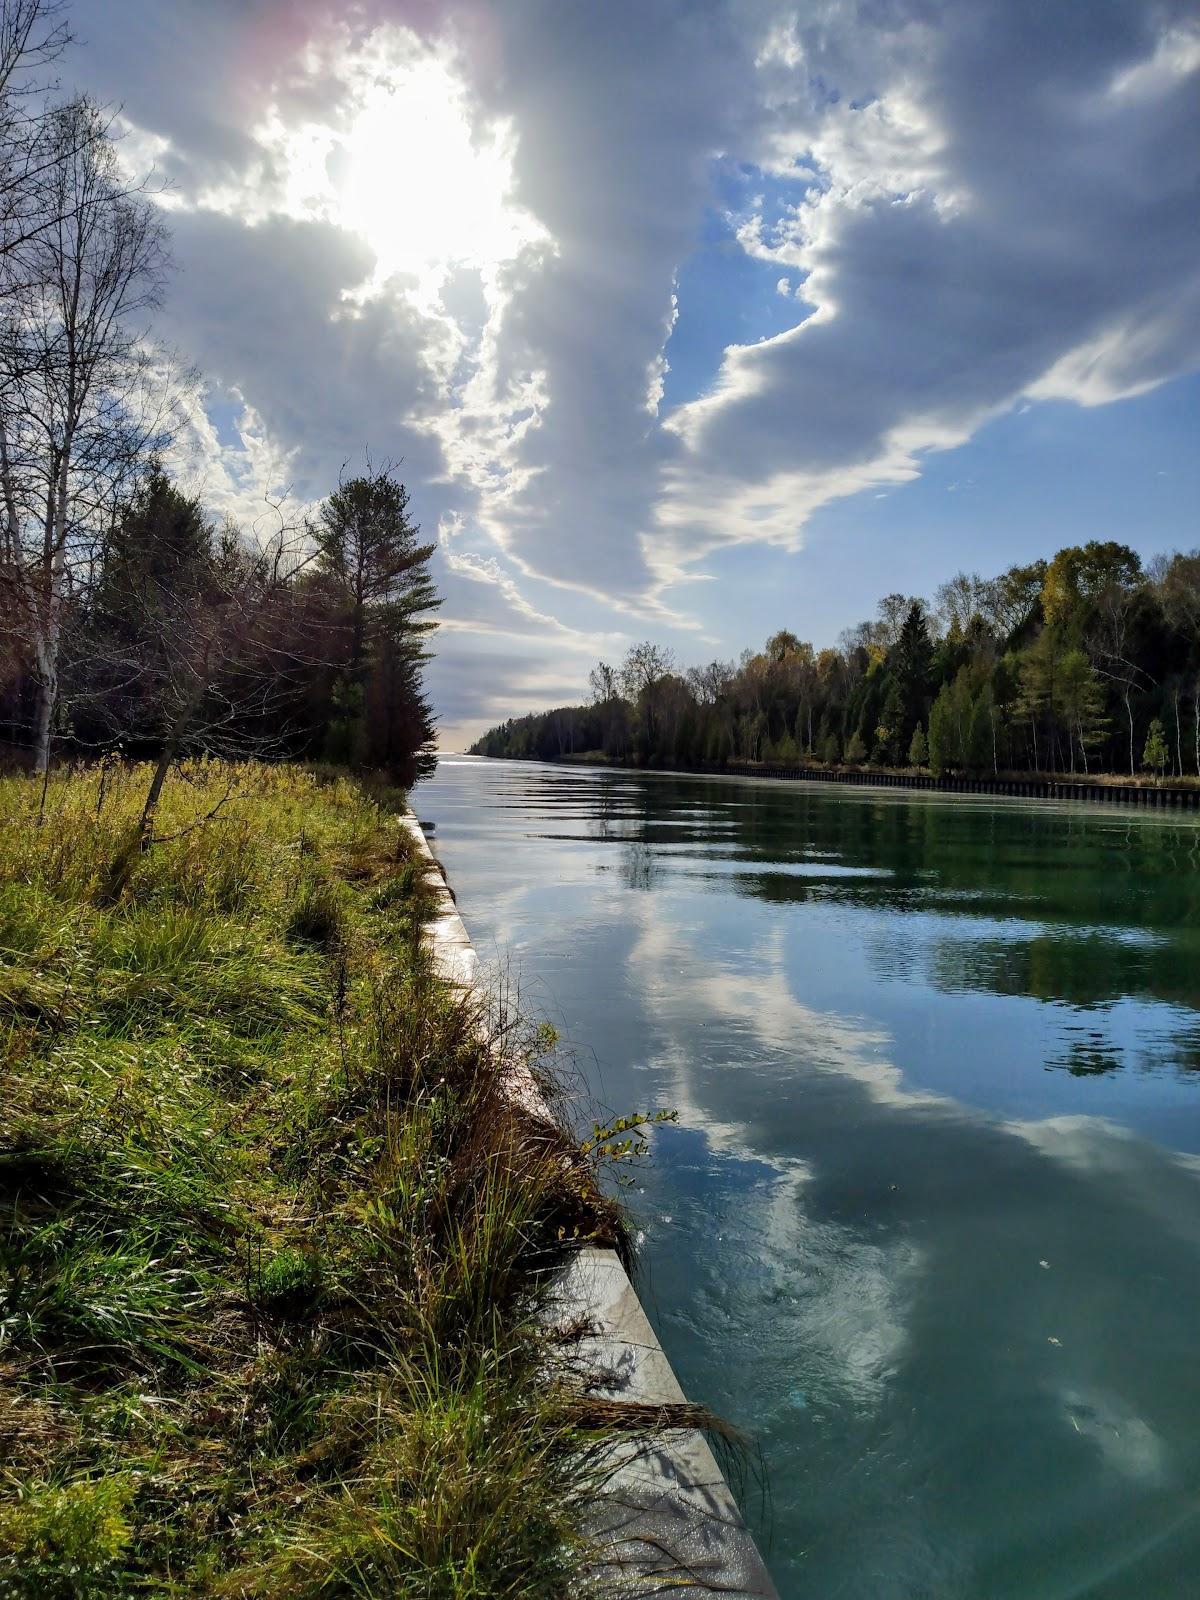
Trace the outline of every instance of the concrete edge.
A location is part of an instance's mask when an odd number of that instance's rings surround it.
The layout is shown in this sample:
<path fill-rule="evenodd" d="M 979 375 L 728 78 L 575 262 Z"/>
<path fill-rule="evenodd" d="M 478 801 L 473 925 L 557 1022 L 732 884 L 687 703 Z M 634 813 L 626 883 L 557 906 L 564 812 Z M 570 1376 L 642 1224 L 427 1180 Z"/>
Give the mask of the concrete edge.
<path fill-rule="evenodd" d="M 605 1488 L 586 1529 L 604 1552 L 593 1576 L 601 1591 L 625 1600 L 684 1591 L 716 1591 L 735 1600 L 778 1600 L 777 1592 L 704 1434 L 689 1428 L 661 1434 L 650 1446 L 613 1443 L 605 1471 Z M 576 1344 L 577 1362 L 588 1374 L 589 1386 L 598 1396 L 659 1405 L 680 1403 L 686 1398 L 616 1252 L 591 1246 L 579 1252 L 562 1275 L 551 1312 L 560 1326 L 584 1329 Z M 414 814 L 407 812 L 402 823 L 426 864 L 422 878 L 436 900 L 436 908 L 424 936 L 437 974 L 450 983 L 470 989 L 479 981 L 478 959 L 447 882 Z M 513 1085 L 514 1093 L 537 1116 L 552 1115 L 532 1078 Z"/>

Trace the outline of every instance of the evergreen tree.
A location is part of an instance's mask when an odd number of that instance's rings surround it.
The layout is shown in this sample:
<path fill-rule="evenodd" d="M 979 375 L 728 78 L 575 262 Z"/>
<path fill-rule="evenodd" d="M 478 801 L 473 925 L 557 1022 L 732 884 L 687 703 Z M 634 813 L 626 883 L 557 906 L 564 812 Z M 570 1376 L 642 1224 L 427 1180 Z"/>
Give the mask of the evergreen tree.
<path fill-rule="evenodd" d="M 903 724 L 897 736 L 905 739 L 915 722 L 923 718 L 927 712 L 934 651 L 929 635 L 927 620 L 921 603 L 914 600 L 905 618 L 893 655 L 893 672 L 902 692 Z"/>
<path fill-rule="evenodd" d="M 69 640 L 66 651 L 67 699 L 77 701 L 76 733 L 92 746 L 120 736 L 128 748 L 159 737 L 162 723 L 160 687 L 180 613 L 200 603 L 213 573 L 213 534 L 198 499 L 181 493 L 157 464 L 141 482 L 104 542 L 96 585 L 78 631 Z"/>
<path fill-rule="evenodd" d="M 428 568 L 435 545 L 418 543 L 419 529 L 409 516 L 409 493 L 389 466 L 344 481 L 323 505 L 314 532 L 318 547 L 318 572 L 334 598 L 339 676 L 327 750 L 332 754 L 363 752 L 365 762 L 392 770 L 408 783 L 434 769 L 433 717 L 422 686 L 422 668 L 427 659 L 426 641 L 435 624 L 428 614 L 441 605 Z"/>
<path fill-rule="evenodd" d="M 918 722 L 914 731 L 908 752 L 908 760 L 910 765 L 917 768 L 925 767 L 929 759 L 928 743 L 922 724 Z"/>
<path fill-rule="evenodd" d="M 875 731 L 875 742 L 873 758 L 877 763 L 887 765 L 898 765 L 906 742 L 902 742 L 905 729 L 905 708 L 903 692 L 899 683 L 892 679 L 883 706 L 880 721 Z"/>
<path fill-rule="evenodd" d="M 862 764 L 866 759 L 867 752 L 861 736 L 856 732 L 851 735 L 846 747 L 845 758 L 847 763 L 853 765 Z"/>

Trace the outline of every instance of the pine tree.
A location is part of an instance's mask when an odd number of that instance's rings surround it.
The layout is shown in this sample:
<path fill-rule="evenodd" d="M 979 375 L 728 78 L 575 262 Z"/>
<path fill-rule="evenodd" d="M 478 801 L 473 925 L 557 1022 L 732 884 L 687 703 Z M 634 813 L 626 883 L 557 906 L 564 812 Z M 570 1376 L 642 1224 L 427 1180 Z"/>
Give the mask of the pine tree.
<path fill-rule="evenodd" d="M 922 724 L 918 721 L 909 746 L 908 759 L 910 765 L 917 768 L 925 767 L 929 759 L 929 753 L 928 744 Z"/>
<path fill-rule="evenodd" d="M 342 483 L 323 505 L 314 533 L 318 546 L 318 572 L 334 597 L 340 641 L 336 708 L 329 734 L 338 748 L 364 752 L 364 761 L 396 772 L 405 783 L 433 770 L 434 720 L 423 690 L 422 669 L 428 657 L 425 643 L 435 624 L 429 614 L 441 604 L 427 566 L 435 545 L 418 543 L 419 528 L 409 517 L 409 494 L 390 467 L 386 466 Z M 364 727 L 351 726 L 356 706 Z"/>
<path fill-rule="evenodd" d="M 894 650 L 893 673 L 903 692 L 905 713 L 910 719 L 923 716 L 928 695 L 933 654 L 933 647 L 929 637 L 927 619 L 919 602 L 914 601 L 906 617 Z"/>
<path fill-rule="evenodd" d="M 855 765 L 862 764 L 866 759 L 867 752 L 861 737 L 856 730 L 851 736 L 846 746 L 845 759 L 848 764 Z"/>

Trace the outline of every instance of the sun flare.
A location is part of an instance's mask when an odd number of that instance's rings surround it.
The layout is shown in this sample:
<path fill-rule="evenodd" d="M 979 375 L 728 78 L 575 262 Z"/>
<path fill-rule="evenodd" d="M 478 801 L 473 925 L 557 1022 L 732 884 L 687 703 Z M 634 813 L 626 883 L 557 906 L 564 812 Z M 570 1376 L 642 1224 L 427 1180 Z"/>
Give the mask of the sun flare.
<path fill-rule="evenodd" d="M 527 245 L 547 240 L 546 230 L 515 200 L 514 139 L 509 125 L 498 120 L 484 122 L 474 116 L 465 85 L 445 57 L 430 52 L 406 30 L 377 31 L 363 48 L 343 52 L 335 62 L 312 61 L 313 76 L 333 70 L 344 91 L 326 121 L 291 118 L 285 106 L 274 104 L 256 132 L 280 184 L 282 208 L 292 215 L 332 222 L 361 237 L 376 256 L 375 280 L 410 275 L 422 297 L 436 293 L 449 274 L 460 268 L 476 269 L 486 279 Z"/>

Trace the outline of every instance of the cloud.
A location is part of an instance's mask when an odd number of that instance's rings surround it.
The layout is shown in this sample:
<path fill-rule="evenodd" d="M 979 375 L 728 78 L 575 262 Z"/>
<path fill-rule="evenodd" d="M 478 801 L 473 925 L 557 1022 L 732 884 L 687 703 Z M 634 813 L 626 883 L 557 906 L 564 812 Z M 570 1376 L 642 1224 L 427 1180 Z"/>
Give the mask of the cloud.
<path fill-rule="evenodd" d="M 1115 5 L 1054 11 L 978 0 L 970 6 L 824 6 L 815 19 L 777 30 L 759 62 L 776 111 L 760 157 L 767 171 L 796 185 L 796 200 L 744 221 L 737 236 L 749 254 L 804 272 L 803 299 L 816 309 L 793 329 L 761 343 L 729 348 L 711 392 L 678 408 L 668 422 L 685 449 L 666 469 L 658 566 L 664 578 L 718 544 L 763 539 L 795 547 L 810 512 L 833 498 L 914 477 L 923 453 L 956 445 L 1023 395 L 1098 404 L 1141 392 L 1200 363 L 1200 261 L 1194 248 L 1194 198 L 1200 167 L 1196 89 L 1200 52 L 1184 6 Z"/>
<path fill-rule="evenodd" d="M 424 527 L 456 529 L 438 557 L 448 589 L 446 652 L 462 656 L 472 635 L 527 637 L 523 684 L 543 673 L 548 641 L 583 681 L 575 662 L 597 638 L 694 626 L 689 583 L 708 554 L 742 544 L 800 548 L 807 519 L 835 499 L 913 481 L 929 451 L 954 448 L 1001 411 L 1051 398 L 1089 408 L 1141 392 L 1200 365 L 1200 268 L 1193 223 L 1200 164 L 1200 31 L 1185 0 L 1126 0 L 1053 8 L 1002 0 L 820 0 L 799 10 L 771 0 L 557 7 L 535 0 L 366 1 L 352 12 L 327 0 L 272 0 L 250 9 L 231 0 L 76 0 L 72 72 L 124 111 L 128 164 L 156 163 L 179 259 L 162 328 L 205 372 L 210 418 L 194 417 L 191 449 L 222 507 L 243 505 L 282 473 L 302 500 L 327 492 L 345 460 L 400 458 Z M 729 329 L 745 328 L 700 375 L 675 355 L 711 311 L 685 271 L 717 227 L 724 259 L 762 266 L 758 290 L 731 276 Z"/>

